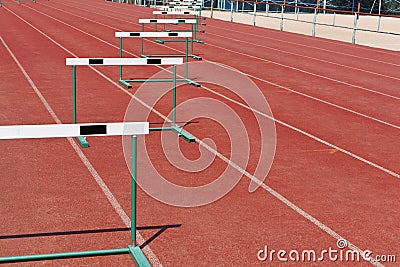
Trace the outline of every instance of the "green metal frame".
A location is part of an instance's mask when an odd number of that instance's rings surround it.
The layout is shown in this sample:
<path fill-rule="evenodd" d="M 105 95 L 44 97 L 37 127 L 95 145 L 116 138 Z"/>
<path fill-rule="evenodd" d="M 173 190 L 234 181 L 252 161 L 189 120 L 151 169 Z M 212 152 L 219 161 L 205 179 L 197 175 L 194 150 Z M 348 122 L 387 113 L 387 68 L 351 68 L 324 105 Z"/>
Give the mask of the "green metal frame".
<path fill-rule="evenodd" d="M 194 42 L 202 44 L 204 44 L 204 42 L 200 40 L 197 39 L 197 32 L 202 33 L 204 33 L 204 30 L 199 30 L 198 25 L 204 25 L 200 23 L 202 22 L 200 21 L 206 18 L 202 18 L 201 13 L 201 9 L 198 10 L 194 10 L 197 11 L 199 11 L 199 15 L 194 14 L 194 17 L 193 17 L 197 22 L 196 24 L 192 25 L 192 29 L 191 30 L 193 33 L 193 37 L 191 41 Z M 168 42 L 173 42 L 175 41 L 167 40 L 157 40 L 155 41 L 161 43 Z M 167 32 L 173 31 L 168 29 L 167 28 L 166 23 L 165 25 L 164 23 L 163 30 Z M 155 22 L 154 26 L 154 30 L 157 31 L 157 25 Z M 167 18 L 167 14 L 164 14 L 163 17 L 165 19 Z M 155 14 L 154 13 L 154 18 L 157 19 L 157 15 Z M 170 18 L 172 19 L 175 17 L 172 15 L 170 15 Z M 181 30 L 179 31 L 183 31 L 185 30 Z M 178 30 L 173 30 L 176 31 Z"/>
<path fill-rule="evenodd" d="M 76 124 L 77 122 L 77 95 L 76 76 L 76 66 L 72 66 L 72 105 L 73 119 L 73 123 Z M 75 138 L 77 139 L 77 140 L 83 148 L 87 148 L 89 147 L 89 143 L 88 142 L 84 136 L 79 136 Z"/>
<path fill-rule="evenodd" d="M 201 85 L 193 80 L 189 79 L 188 75 L 189 69 L 189 55 L 190 57 L 189 50 L 189 38 L 186 37 L 185 40 L 186 45 L 185 52 L 184 57 L 185 55 L 185 75 L 183 79 L 178 79 L 177 82 L 183 82 L 187 83 L 196 87 L 201 87 Z M 172 82 L 172 79 L 138 79 L 124 80 L 122 76 L 123 68 L 124 67 L 120 66 L 119 73 L 119 82 L 127 88 L 132 88 L 130 82 Z M 141 57 L 169 57 L 180 56 L 183 54 L 152 54 L 144 55 L 144 37 L 141 37 Z M 123 37 L 119 37 L 119 57 L 122 58 L 123 48 L 123 40 L 122 42 Z M 193 51 L 193 46 L 190 50 Z M 176 73 L 173 75 L 176 76 Z"/>
<path fill-rule="evenodd" d="M 198 30 L 198 22 L 196 23 L 191 25 L 191 31 L 193 34 L 193 36 L 191 40 L 192 43 L 197 43 L 204 44 L 204 42 L 198 39 L 197 38 L 197 32 L 201 32 Z M 165 42 L 182 42 L 184 41 L 176 40 L 156 40 L 156 42 L 164 43 Z M 173 31 L 180 31 L 185 32 L 188 30 L 174 30 L 166 29 L 166 25 L 164 23 L 164 31 L 168 32 Z M 157 23 L 153 23 L 155 24 L 154 27 L 155 31 L 157 31 Z M 183 23 L 177 23 L 180 24 L 185 24 Z M 204 32 L 204 31 L 200 31 L 202 32 Z"/>
<path fill-rule="evenodd" d="M 192 37 L 190 40 L 190 52 L 189 54 L 188 47 L 186 49 L 186 54 L 188 54 L 188 56 L 197 60 L 201 60 L 203 59 L 199 56 L 193 54 L 193 44 L 194 42 L 204 44 L 204 42 L 196 39 L 196 27 L 197 23 L 195 24 L 191 24 L 191 27 Z M 155 42 L 161 44 L 163 44 L 167 42 L 185 42 L 187 41 L 177 40 L 164 40 L 156 39 Z M 154 30 L 156 33 L 157 29 L 157 23 L 154 23 Z M 169 32 L 171 32 L 171 30 L 166 30 L 166 25 L 164 22 L 164 31 Z M 144 24 L 142 24 L 142 32 L 144 32 Z M 179 31 L 182 32 L 186 32 L 188 31 L 182 30 Z M 143 46 L 143 41 L 142 43 L 142 48 Z M 179 23 L 182 24 L 184 23 Z"/>
<path fill-rule="evenodd" d="M 173 79 L 152 79 L 124 80 L 120 79 L 119 81 L 122 85 L 125 83 L 130 86 L 129 82 L 173 82 L 172 112 L 172 124 L 170 127 L 156 128 L 150 128 L 150 130 L 155 131 L 165 130 L 172 131 L 176 133 L 187 141 L 190 142 L 195 142 L 195 138 L 191 135 L 182 129 L 181 127 L 177 126 L 176 119 L 176 83 L 185 79 L 176 79 L 176 64 L 173 67 Z M 77 123 L 77 97 L 76 74 L 76 66 L 72 66 L 72 103 L 73 123 Z M 75 137 L 83 148 L 89 148 L 89 143 L 84 136 Z M 122 74 L 122 66 L 120 66 L 120 70 Z M 200 86 L 198 83 L 192 82 L 194 83 Z M 122 53 L 120 50 L 120 55 Z"/>
<path fill-rule="evenodd" d="M 132 135 L 132 156 L 131 163 L 132 167 L 131 176 L 131 226 L 130 228 L 132 244 L 125 248 L 121 248 L 101 250 L 96 250 L 72 252 L 67 252 L 47 254 L 42 254 L 18 256 L 0 257 L 0 263 L 11 263 L 32 261 L 61 259 L 72 258 L 85 257 L 102 256 L 126 254 L 130 254 L 136 266 L 143 267 L 151 267 L 151 266 L 141 249 L 136 242 L 136 233 L 137 225 L 136 227 L 137 197 L 137 149 L 137 137 Z"/>
<path fill-rule="evenodd" d="M 194 142 L 196 141 L 195 137 L 190 134 L 184 130 L 183 129 L 182 127 L 177 126 L 176 117 L 177 92 L 176 88 L 176 84 L 178 80 L 176 78 L 176 65 L 174 65 L 173 68 L 173 72 L 174 74 L 173 79 L 172 100 L 172 119 L 171 123 L 172 125 L 168 127 L 163 127 L 151 128 L 148 130 L 153 131 L 172 131 L 176 133 L 179 137 L 181 137 L 188 142 Z"/>

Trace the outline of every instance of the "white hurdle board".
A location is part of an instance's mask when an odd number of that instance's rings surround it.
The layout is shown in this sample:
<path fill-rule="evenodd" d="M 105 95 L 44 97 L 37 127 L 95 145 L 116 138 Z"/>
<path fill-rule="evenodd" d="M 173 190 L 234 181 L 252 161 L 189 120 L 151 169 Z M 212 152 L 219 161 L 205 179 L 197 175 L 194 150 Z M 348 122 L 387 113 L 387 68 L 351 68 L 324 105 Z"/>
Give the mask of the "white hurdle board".
<path fill-rule="evenodd" d="M 183 2 L 175 1 L 171 1 L 173 2 L 168 2 L 167 5 L 184 6 L 196 6 L 194 5 L 200 6 L 204 3 L 200 2 L 192 1 Z"/>
<path fill-rule="evenodd" d="M 173 5 L 167 5 L 163 6 L 159 6 L 158 8 L 162 10 L 187 10 L 191 9 L 196 10 L 201 10 L 202 8 L 202 6 L 198 5 L 179 5 L 181 6 Z"/>
<path fill-rule="evenodd" d="M 178 65 L 183 64 L 183 58 L 66 58 L 66 66 L 81 66 L 96 65 L 119 66 L 128 65 L 132 66 L 137 65 L 135 66 L 142 65 Z"/>
<path fill-rule="evenodd" d="M 139 23 L 142 24 L 156 23 L 165 24 L 196 24 L 197 22 L 197 20 L 193 19 L 139 19 Z"/>
<path fill-rule="evenodd" d="M 159 38 L 174 37 L 191 38 L 193 34 L 191 33 L 193 32 L 115 32 L 115 37 L 130 37 L 149 38 Z"/>
<path fill-rule="evenodd" d="M 190 10 L 186 11 L 181 11 L 177 10 L 171 11 L 165 11 L 155 10 L 157 11 L 153 11 L 153 15 L 198 15 L 201 13 L 198 11 L 194 11 Z"/>
<path fill-rule="evenodd" d="M 0 139 L 19 139 L 42 138 L 59 138 L 85 136 L 107 136 L 136 135 L 140 135 L 149 134 L 149 122 L 118 122 L 116 123 L 99 123 L 77 124 L 59 124 L 37 125 L 22 125 L 0 126 Z"/>

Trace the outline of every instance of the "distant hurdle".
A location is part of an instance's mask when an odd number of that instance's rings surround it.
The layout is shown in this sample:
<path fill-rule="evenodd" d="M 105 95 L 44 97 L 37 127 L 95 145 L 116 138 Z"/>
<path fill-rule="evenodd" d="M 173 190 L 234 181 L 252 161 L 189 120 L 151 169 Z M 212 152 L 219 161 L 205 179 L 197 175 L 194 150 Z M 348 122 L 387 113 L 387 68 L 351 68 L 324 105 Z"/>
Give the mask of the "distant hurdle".
<path fill-rule="evenodd" d="M 183 19 L 179 17 L 175 17 L 178 15 L 192 15 L 194 20 L 195 18 L 197 22 L 194 26 L 195 27 L 194 32 L 194 38 L 196 41 L 196 33 L 199 32 L 204 33 L 204 30 L 200 30 L 197 25 L 204 25 L 206 24 L 202 24 L 202 20 L 204 20 L 207 18 L 202 18 L 201 15 L 201 9 L 198 10 L 175 10 L 165 11 L 159 10 L 153 11 L 154 19 L 157 19 L 158 14 L 159 15 L 163 15 L 163 19 L 167 19 L 168 14 L 170 19 Z M 166 24 L 164 24 L 164 31 L 170 31 L 170 30 L 166 28 Z"/>
<path fill-rule="evenodd" d="M 147 24 L 154 24 L 154 30 L 156 33 L 157 29 L 157 24 L 164 24 L 164 28 L 165 28 L 165 24 L 176 25 L 182 24 L 186 24 L 191 26 L 191 28 L 188 32 L 192 32 L 193 36 L 191 40 L 191 42 L 199 43 L 203 44 L 204 42 L 196 39 L 196 31 L 197 19 L 139 19 L 139 23 L 142 24 L 142 32 L 144 32 L 144 25 Z M 161 40 L 155 41 L 160 43 L 169 42 L 181 42 L 183 41 L 173 40 L 164 40 L 166 41 Z M 185 30 L 186 32 L 189 30 Z"/>
<path fill-rule="evenodd" d="M 195 82 L 188 77 L 188 70 L 189 56 L 193 57 L 201 58 L 192 54 L 193 45 L 191 45 L 191 51 L 189 51 L 189 40 L 192 36 L 192 32 L 116 32 L 114 36 L 119 38 L 119 55 L 122 59 L 123 45 L 122 38 L 141 38 L 141 57 L 164 57 L 185 56 L 185 75 L 183 79 L 177 79 L 178 82 L 186 82 L 196 87 L 200 87 L 199 83 Z M 185 54 L 144 54 L 144 38 L 172 38 L 185 38 Z M 122 66 L 120 66 L 120 77 L 119 82 L 126 87 L 131 88 L 130 82 L 134 82 L 137 80 L 123 80 L 122 75 Z"/>
<path fill-rule="evenodd" d="M 132 154 L 131 164 L 132 168 L 131 175 L 131 224 L 130 231 L 132 243 L 125 248 L 71 252 L 18 256 L 0 257 L 0 263 L 11 263 L 31 261 L 61 259 L 70 258 L 85 257 L 130 254 L 136 266 L 143 267 L 152 267 L 136 241 L 137 217 L 137 170 L 137 135 L 145 135 L 149 134 L 149 122 L 120 122 L 118 123 L 101 123 L 79 124 L 62 124 L 40 125 L 22 125 L 0 126 L 0 139 L 5 140 L 5 139 L 48 138 L 55 138 L 76 137 L 84 135 L 99 136 L 120 136 L 125 135 L 132 136 Z"/>
<path fill-rule="evenodd" d="M 169 127 L 150 129 L 151 130 L 165 130 L 172 131 L 176 133 L 187 141 L 190 142 L 195 142 L 195 138 L 181 128 L 177 126 L 176 121 L 176 85 L 177 81 L 176 76 L 176 65 L 180 65 L 183 64 L 183 58 L 66 58 L 66 66 L 72 66 L 72 97 L 73 119 L 73 123 L 77 123 L 77 90 L 76 81 L 77 77 L 76 72 L 76 66 L 134 66 L 157 65 L 173 65 L 173 78 L 164 80 L 139 79 L 135 80 L 125 80 L 128 82 L 172 82 L 172 89 L 173 93 L 172 102 L 172 125 Z M 82 135 L 75 137 L 84 149 L 90 146 L 84 135 Z"/>

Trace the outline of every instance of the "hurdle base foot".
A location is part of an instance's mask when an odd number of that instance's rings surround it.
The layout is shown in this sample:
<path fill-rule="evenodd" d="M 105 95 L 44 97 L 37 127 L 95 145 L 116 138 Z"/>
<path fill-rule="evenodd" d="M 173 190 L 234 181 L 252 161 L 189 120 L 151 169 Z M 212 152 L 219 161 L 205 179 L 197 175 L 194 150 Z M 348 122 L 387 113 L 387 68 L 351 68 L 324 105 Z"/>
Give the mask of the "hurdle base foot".
<path fill-rule="evenodd" d="M 155 40 L 155 42 L 160 44 L 164 44 L 164 41 L 162 40 Z"/>
<path fill-rule="evenodd" d="M 89 147 L 88 140 L 87 142 L 86 137 L 82 136 L 78 136 L 77 138 L 76 136 L 76 139 L 80 144 L 82 148 L 87 148 Z"/>
<path fill-rule="evenodd" d="M 198 60 L 202 60 L 202 57 L 195 55 L 190 55 L 191 58 Z"/>
<path fill-rule="evenodd" d="M 150 263 L 149 262 L 142 251 L 139 246 L 128 246 L 129 252 L 129 253 L 134 261 L 136 267 L 151 267 Z"/>
<path fill-rule="evenodd" d="M 124 80 L 119 80 L 119 83 L 123 85 L 125 87 L 129 89 L 132 88 L 131 84 L 130 84 Z"/>
<path fill-rule="evenodd" d="M 197 87 L 201 87 L 201 84 L 198 83 L 192 80 L 188 79 L 184 79 L 185 82 L 193 86 Z"/>
<path fill-rule="evenodd" d="M 179 137 L 181 137 L 188 142 L 191 143 L 196 141 L 195 137 L 190 134 L 181 128 L 177 126 L 171 126 L 171 130 L 176 133 L 177 133 Z"/>

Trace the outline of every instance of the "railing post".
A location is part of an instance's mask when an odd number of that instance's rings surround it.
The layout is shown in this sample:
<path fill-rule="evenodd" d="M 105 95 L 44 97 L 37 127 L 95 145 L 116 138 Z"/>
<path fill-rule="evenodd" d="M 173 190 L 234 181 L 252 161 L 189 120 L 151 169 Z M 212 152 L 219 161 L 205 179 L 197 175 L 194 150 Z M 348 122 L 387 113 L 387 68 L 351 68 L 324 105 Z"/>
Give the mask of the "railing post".
<path fill-rule="evenodd" d="M 233 22 L 233 10 L 234 2 L 231 0 L 230 5 L 231 3 L 230 17 L 230 22 Z"/>
<path fill-rule="evenodd" d="M 317 13 L 317 9 L 315 9 L 314 14 L 313 20 L 312 31 L 312 36 L 315 37 L 316 31 L 316 23 Z"/>
<path fill-rule="evenodd" d="M 355 44 L 356 38 L 355 39 L 357 24 L 358 15 L 356 12 L 354 15 L 354 16 L 353 32 L 352 33 L 352 44 Z"/>
<path fill-rule="evenodd" d="M 253 1 L 254 9 L 253 24 L 253 26 L 256 26 L 256 19 L 257 5 L 257 0 L 254 2 Z"/>
<path fill-rule="evenodd" d="M 379 14 L 378 21 L 378 26 L 377 31 L 380 32 L 381 21 L 381 17 Z"/>
<path fill-rule="evenodd" d="M 335 26 L 336 18 L 336 12 L 334 12 L 333 17 L 333 21 L 332 26 Z"/>

